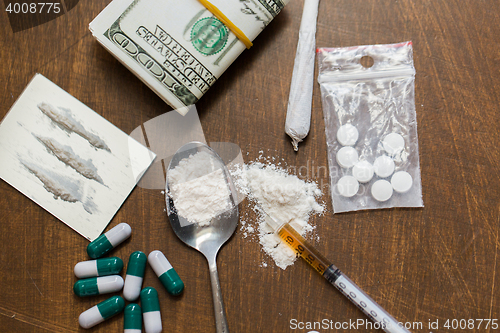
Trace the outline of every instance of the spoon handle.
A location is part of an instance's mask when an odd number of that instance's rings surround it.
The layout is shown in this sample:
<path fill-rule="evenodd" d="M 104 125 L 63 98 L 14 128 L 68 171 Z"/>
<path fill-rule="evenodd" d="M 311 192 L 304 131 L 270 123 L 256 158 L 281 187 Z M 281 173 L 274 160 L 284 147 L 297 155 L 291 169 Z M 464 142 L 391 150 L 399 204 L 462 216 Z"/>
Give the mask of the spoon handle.
<path fill-rule="evenodd" d="M 216 256 L 213 256 L 213 258 L 208 260 L 210 275 L 214 306 L 216 326 L 217 333 L 229 333 L 229 332 L 222 295 L 220 283 L 218 275 L 216 260 Z"/>

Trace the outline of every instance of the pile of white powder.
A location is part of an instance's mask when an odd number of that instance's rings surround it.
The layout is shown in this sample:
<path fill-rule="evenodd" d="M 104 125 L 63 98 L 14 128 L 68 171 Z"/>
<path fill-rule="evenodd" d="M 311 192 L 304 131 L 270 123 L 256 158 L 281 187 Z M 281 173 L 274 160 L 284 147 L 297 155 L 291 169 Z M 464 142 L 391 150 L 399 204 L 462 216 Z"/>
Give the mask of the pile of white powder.
<path fill-rule="evenodd" d="M 274 218 L 283 222 L 289 222 L 294 229 L 303 236 L 311 232 L 314 227 L 308 223 L 310 215 L 323 213 L 324 207 L 317 202 L 316 198 L 322 195 L 316 183 L 304 181 L 273 164 L 265 164 L 257 162 L 248 165 L 244 165 L 232 170 L 233 179 L 238 190 L 245 195 L 255 204 L 254 209 L 260 217 L 254 228 L 248 221 L 241 221 L 244 232 L 244 237 L 257 230 L 260 243 L 265 253 L 272 257 L 278 267 L 284 269 L 288 266 L 293 264 L 296 259 L 295 252 L 279 238 L 265 220 L 265 213 L 260 212 L 261 209 Z M 268 266 L 264 262 L 262 266 Z"/>
<path fill-rule="evenodd" d="M 168 173 L 168 178 L 170 187 L 170 191 L 169 195 L 173 198 L 174 205 L 179 215 L 185 218 L 192 223 L 197 223 L 202 226 L 210 224 L 211 219 L 224 212 L 232 208 L 229 198 L 231 193 L 224 178 L 220 163 L 216 160 L 207 152 L 202 151 L 180 161 L 178 165 Z"/>

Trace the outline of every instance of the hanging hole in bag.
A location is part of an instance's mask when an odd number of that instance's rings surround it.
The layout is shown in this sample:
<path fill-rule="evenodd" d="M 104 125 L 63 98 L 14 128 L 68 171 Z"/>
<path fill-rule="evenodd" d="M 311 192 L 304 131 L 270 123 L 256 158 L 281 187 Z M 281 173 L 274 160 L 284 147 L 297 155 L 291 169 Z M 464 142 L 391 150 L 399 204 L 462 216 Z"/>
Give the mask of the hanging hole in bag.
<path fill-rule="evenodd" d="M 365 68 L 371 68 L 374 64 L 374 59 L 370 56 L 364 56 L 360 58 L 360 64 Z"/>

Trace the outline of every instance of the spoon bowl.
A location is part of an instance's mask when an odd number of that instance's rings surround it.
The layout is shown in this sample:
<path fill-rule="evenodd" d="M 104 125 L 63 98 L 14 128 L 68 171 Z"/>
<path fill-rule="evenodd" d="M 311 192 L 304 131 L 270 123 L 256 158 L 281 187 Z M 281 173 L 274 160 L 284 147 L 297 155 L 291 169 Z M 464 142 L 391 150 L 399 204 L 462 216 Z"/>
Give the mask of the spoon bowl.
<path fill-rule="evenodd" d="M 218 154 L 208 146 L 199 142 L 191 142 L 181 147 L 173 156 L 167 170 L 166 193 L 166 201 L 167 213 L 173 230 L 179 239 L 187 245 L 201 252 L 207 258 L 210 273 L 217 332 L 220 333 L 229 333 L 225 312 L 217 269 L 216 260 L 217 254 L 223 244 L 227 242 L 234 233 L 238 223 L 239 214 L 238 210 L 237 193 L 229 173 L 224 163 Z M 207 152 L 211 157 L 211 163 L 208 165 L 200 165 L 201 176 L 220 170 L 227 185 L 230 193 L 229 198 L 230 208 L 226 211 L 211 219 L 209 225 L 201 225 L 190 221 L 185 217 L 179 215 L 175 207 L 174 201 L 170 194 L 172 185 L 169 181 L 169 172 L 178 166 L 181 161 L 199 152 Z"/>

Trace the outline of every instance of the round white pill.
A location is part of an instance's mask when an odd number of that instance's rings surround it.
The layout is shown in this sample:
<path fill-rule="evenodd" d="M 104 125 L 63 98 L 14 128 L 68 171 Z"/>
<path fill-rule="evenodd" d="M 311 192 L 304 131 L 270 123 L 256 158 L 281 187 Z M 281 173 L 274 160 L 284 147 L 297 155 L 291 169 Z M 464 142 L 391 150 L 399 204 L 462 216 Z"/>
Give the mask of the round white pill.
<path fill-rule="evenodd" d="M 391 183 L 394 190 L 395 191 L 399 193 L 405 193 L 409 191 L 412 186 L 413 182 L 412 176 L 407 172 L 403 171 L 399 171 L 395 173 L 394 174 L 391 179 Z"/>
<path fill-rule="evenodd" d="M 369 182 L 372 178 L 374 174 L 373 165 L 366 161 L 359 161 L 359 162 L 355 164 L 352 171 L 353 175 L 357 180 L 357 181 L 361 183 L 365 183 Z"/>
<path fill-rule="evenodd" d="M 374 199 L 378 201 L 383 202 L 389 200 L 393 193 L 393 188 L 391 184 L 386 180 L 378 180 L 372 185 L 371 189 L 371 193 Z"/>
<path fill-rule="evenodd" d="M 355 165 L 358 161 L 358 154 L 356 150 L 352 147 L 348 146 L 349 147 L 344 147 L 339 150 L 336 155 L 336 159 L 338 164 L 342 167 L 345 168 L 349 168 Z"/>
<path fill-rule="evenodd" d="M 384 149 L 390 156 L 395 155 L 402 151 L 405 147 L 405 143 L 404 138 L 399 134 L 395 133 L 391 133 L 386 136 L 385 137 L 382 142 Z"/>
<path fill-rule="evenodd" d="M 352 146 L 357 142 L 359 135 L 358 131 L 355 126 L 354 126 L 350 124 L 345 124 L 340 127 L 337 132 L 337 139 L 340 144 L 344 146 Z"/>
<path fill-rule="evenodd" d="M 374 162 L 373 166 L 375 174 L 377 174 L 379 177 L 384 178 L 389 177 L 394 171 L 395 165 L 393 159 L 386 155 L 384 155 L 377 157 L 377 158 Z"/>
<path fill-rule="evenodd" d="M 345 197 L 351 197 L 358 193 L 359 188 L 359 184 L 357 180 L 352 176 L 345 176 L 341 178 L 340 178 L 337 184 L 337 189 L 340 195 L 344 196 Z"/>

